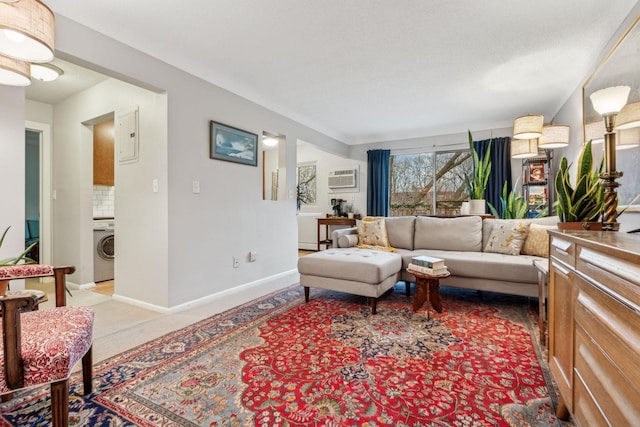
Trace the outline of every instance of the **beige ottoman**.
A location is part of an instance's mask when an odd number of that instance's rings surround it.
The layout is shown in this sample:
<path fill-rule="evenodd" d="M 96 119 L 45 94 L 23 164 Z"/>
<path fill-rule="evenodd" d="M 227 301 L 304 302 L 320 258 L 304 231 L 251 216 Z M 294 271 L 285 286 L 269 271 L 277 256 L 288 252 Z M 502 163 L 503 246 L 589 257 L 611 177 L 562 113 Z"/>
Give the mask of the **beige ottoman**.
<path fill-rule="evenodd" d="M 300 282 L 305 292 L 305 302 L 309 301 L 309 287 L 338 291 L 367 297 L 371 298 L 371 305 L 372 313 L 376 314 L 377 299 L 398 282 L 402 265 L 401 256 L 396 253 L 355 248 L 333 248 L 302 257 L 298 261 L 298 270 L 300 274 Z"/>

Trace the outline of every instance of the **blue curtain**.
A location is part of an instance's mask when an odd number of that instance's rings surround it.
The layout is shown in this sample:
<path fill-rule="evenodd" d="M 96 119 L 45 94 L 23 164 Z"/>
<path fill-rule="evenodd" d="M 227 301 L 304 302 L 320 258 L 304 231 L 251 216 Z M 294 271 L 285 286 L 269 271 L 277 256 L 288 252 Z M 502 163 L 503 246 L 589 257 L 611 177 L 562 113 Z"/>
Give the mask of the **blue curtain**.
<path fill-rule="evenodd" d="M 490 159 L 492 166 L 486 191 L 486 201 L 494 206 L 502 218 L 503 214 L 500 199 L 504 182 L 507 181 L 507 192 L 511 189 L 512 178 L 510 150 L 510 137 L 492 138 L 490 153 Z M 474 147 L 481 159 L 487 150 L 490 140 L 483 140 L 481 141 L 474 141 Z"/>
<path fill-rule="evenodd" d="M 390 150 L 375 149 L 367 151 L 368 162 L 367 209 L 367 216 L 388 216 L 389 212 L 389 172 Z"/>

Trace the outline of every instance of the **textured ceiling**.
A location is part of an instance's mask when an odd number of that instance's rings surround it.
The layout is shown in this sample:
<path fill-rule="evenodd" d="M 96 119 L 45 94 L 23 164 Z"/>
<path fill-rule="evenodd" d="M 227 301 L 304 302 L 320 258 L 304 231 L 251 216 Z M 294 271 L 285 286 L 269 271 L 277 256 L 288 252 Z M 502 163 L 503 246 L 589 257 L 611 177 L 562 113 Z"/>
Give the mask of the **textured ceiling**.
<path fill-rule="evenodd" d="M 349 144 L 365 143 L 511 126 L 516 115 L 543 113 L 547 123 L 594 67 L 596 59 L 638 0 L 484 0 L 246 0 L 191 0 L 179 2 L 162 0 L 84 0 L 80 2 L 44 0 L 55 12 L 184 70 Z"/>

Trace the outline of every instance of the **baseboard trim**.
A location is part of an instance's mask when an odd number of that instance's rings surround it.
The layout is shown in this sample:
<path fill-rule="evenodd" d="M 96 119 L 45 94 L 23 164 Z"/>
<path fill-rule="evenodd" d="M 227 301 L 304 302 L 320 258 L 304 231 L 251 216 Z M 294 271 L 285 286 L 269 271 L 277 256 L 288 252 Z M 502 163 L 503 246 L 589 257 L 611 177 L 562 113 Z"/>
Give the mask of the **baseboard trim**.
<path fill-rule="evenodd" d="M 174 314 L 207 304 L 215 303 L 219 313 L 268 294 L 285 288 L 294 284 L 299 283 L 299 274 L 297 269 L 264 278 L 194 300 L 168 308 L 152 304 L 115 294 L 112 296 L 113 300 L 163 314 Z"/>

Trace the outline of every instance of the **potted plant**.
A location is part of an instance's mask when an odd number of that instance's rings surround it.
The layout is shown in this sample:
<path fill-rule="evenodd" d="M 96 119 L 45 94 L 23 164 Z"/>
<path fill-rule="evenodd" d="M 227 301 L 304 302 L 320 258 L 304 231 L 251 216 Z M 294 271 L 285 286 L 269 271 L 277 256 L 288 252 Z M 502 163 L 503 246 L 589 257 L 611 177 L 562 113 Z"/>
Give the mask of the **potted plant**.
<path fill-rule="evenodd" d="M 583 146 L 578 160 L 575 186 L 573 186 L 569 175 L 570 165 L 566 157 L 562 158 L 555 179 L 555 186 L 557 197 L 557 213 L 560 219 L 558 229 L 571 229 L 600 230 L 602 226 L 601 222 L 598 222 L 604 209 L 604 189 L 600 184 L 599 176 L 603 167 L 602 160 L 598 168 L 593 168 L 592 145 L 590 141 Z"/>
<path fill-rule="evenodd" d="M 353 219 L 355 214 L 354 211 L 353 204 L 348 204 L 345 206 L 345 210 L 349 219 Z"/>
<path fill-rule="evenodd" d="M 0 266 L 14 266 L 20 264 L 33 264 L 36 262 L 27 256 L 27 255 L 31 250 L 38 242 L 35 242 L 25 249 L 22 253 L 15 257 L 6 258 L 0 260 Z M 0 280 L 0 295 L 5 295 L 8 287 L 8 281 L 4 280 Z M 10 228 L 9 225 L 4 231 L 0 239 L 0 249 L 4 241 L 6 235 Z"/>
<path fill-rule="evenodd" d="M 471 199 L 469 203 L 469 214 L 484 214 L 486 211 L 485 193 L 491 169 L 490 154 L 491 145 L 492 141 L 490 140 L 487 150 L 482 160 L 474 147 L 472 134 L 468 130 L 469 145 L 473 160 L 473 174 L 471 178 L 465 174 L 464 179 Z"/>

